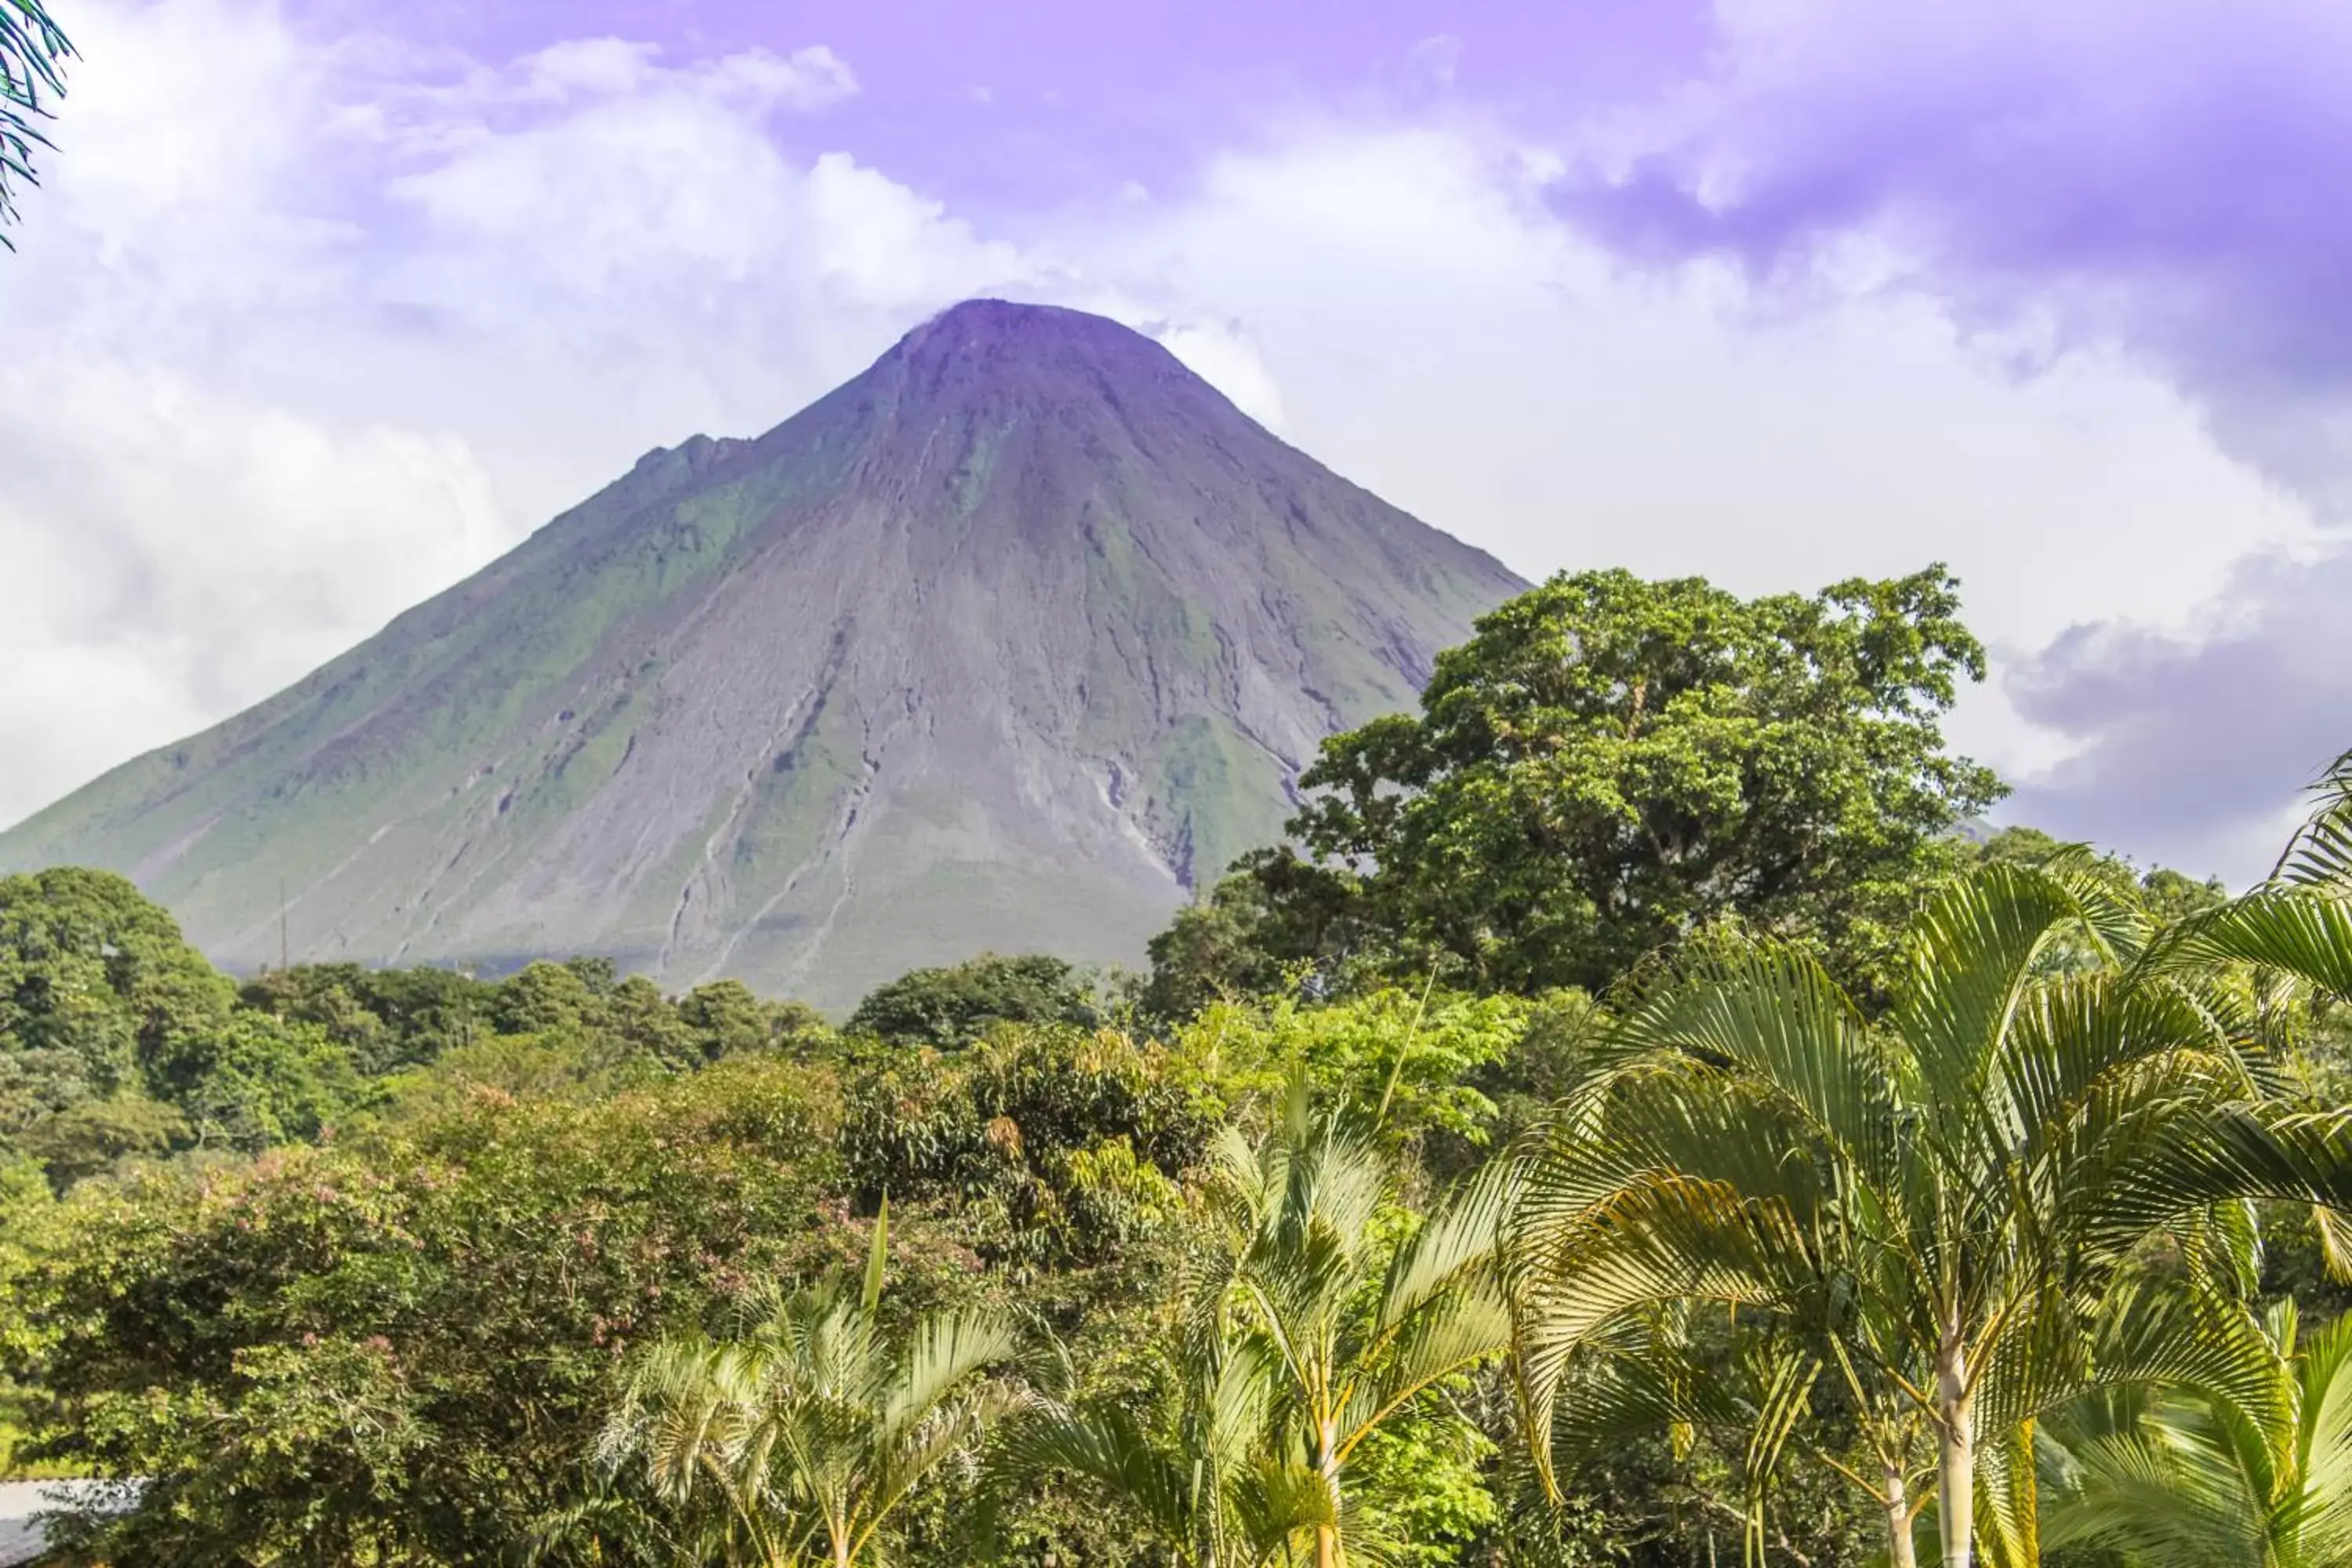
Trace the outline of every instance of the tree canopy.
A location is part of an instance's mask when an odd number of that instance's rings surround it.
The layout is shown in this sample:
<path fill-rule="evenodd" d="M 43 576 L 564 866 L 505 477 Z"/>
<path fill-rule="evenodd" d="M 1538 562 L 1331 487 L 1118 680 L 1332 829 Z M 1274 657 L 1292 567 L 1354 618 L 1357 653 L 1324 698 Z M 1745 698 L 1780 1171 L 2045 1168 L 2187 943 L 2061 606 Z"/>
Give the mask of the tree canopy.
<path fill-rule="evenodd" d="M 58 1524 L 73 1560 L 366 1564 L 957 1563 L 1549 1568 L 1860 1568 L 1934 1552 L 1948 1568 L 2334 1563 L 2343 1555 L 2352 1259 L 2352 763 L 2338 768 L 2269 882 L 2245 894 L 1969 816 L 1992 781 L 1942 752 L 1936 720 L 1977 658 L 1933 574 L 1764 601 L 1601 574 L 1538 589 L 1448 658 L 1423 712 L 1336 742 L 1302 821 L 1308 853 L 1263 853 L 1176 923 L 1139 990 L 1035 954 L 919 971 L 877 989 L 840 1035 L 807 1009 L 719 980 L 676 995 L 597 955 L 537 961 L 502 977 L 331 964 L 224 977 L 122 878 L 71 868 L 0 879 L 0 1465 L 140 1479 L 135 1506 Z"/>
<path fill-rule="evenodd" d="M 891 1044 L 953 1047 L 970 1045 L 999 1023 L 1064 1023 L 1090 1027 L 1101 1019 L 1088 976 L 1066 961 L 1048 955 L 1003 956 L 985 954 L 955 965 L 916 970 L 880 986 L 862 1000 L 845 1026 L 848 1034 L 872 1037 Z"/>
<path fill-rule="evenodd" d="M 1961 856 L 1953 831 L 2004 793 L 1990 771 L 1945 752 L 1939 721 L 1962 679 L 1982 679 L 1983 649 L 1960 623 L 1955 580 L 1936 567 L 1907 577 L 1745 600 L 1697 579 L 1648 582 L 1619 570 L 1559 576 L 1481 618 L 1469 643 L 1442 653 L 1417 714 L 1387 717 L 1328 740 L 1300 784 L 1315 794 L 1289 826 L 1300 847 L 1261 852 L 1154 947 L 1156 963 L 1192 966 L 1160 984 L 1167 1001 L 1195 1001 L 1223 971 L 1262 983 L 1268 960 L 1371 964 L 1412 973 L 1438 965 L 1476 989 L 1601 988 L 1688 933 L 1726 917 L 1812 945 L 1849 977 L 1878 978 L 1908 902 Z"/>

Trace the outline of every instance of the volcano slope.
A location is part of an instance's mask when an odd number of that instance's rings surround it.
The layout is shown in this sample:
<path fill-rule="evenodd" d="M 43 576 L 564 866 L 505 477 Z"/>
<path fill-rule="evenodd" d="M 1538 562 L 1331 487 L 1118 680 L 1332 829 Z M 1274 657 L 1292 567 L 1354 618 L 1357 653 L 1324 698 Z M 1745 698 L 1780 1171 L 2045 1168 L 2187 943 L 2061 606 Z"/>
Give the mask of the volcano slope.
<path fill-rule="evenodd" d="M 1281 829 L 1293 780 L 1326 733 L 1412 704 L 1437 651 L 1523 584 L 1496 561 L 1388 505 L 1271 436 L 1150 339 L 1104 319 L 1058 309 L 972 300 L 918 327 L 862 374 L 764 436 L 662 448 L 500 559 L 283 692 L 200 735 L 133 760 L 0 836 L 0 870 L 72 862 L 120 868 L 172 908 L 216 962 L 247 968 L 278 958 L 281 906 L 297 958 L 503 966 L 541 954 L 604 953 L 674 988 L 723 974 L 837 1007 L 906 968 L 993 949 L 1131 962 L 1191 888 Z"/>

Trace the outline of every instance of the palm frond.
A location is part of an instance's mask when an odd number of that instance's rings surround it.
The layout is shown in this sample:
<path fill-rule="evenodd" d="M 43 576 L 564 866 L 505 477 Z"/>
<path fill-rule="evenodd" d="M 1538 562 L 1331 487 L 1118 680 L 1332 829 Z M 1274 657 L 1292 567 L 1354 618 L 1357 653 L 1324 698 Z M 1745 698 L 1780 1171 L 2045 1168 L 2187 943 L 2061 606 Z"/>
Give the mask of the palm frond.
<path fill-rule="evenodd" d="M 1344 1459 L 1384 1421 L 1419 1395 L 1447 1378 L 1496 1356 L 1510 1345 L 1513 1320 L 1507 1304 L 1497 1289 L 1484 1282 L 1455 1291 L 1416 1312 L 1387 1346 L 1380 1363 L 1353 1382 L 1350 1395 L 1338 1415 L 1338 1456 Z"/>
<path fill-rule="evenodd" d="M 1342 1523 L 1339 1504 L 1327 1479 L 1299 1461 L 1265 1455 L 1247 1466 L 1232 1489 L 1234 1513 L 1239 1537 L 1246 1544 L 1251 1563 L 1264 1563 L 1287 1552 L 1300 1538 L 1324 1527 L 1338 1528 Z"/>
<path fill-rule="evenodd" d="M 2339 895 L 2352 894 L 2352 750 L 2338 756 L 2309 789 L 2314 800 L 2310 813 L 2288 842 L 2271 875 L 2270 881 L 2321 889 Z"/>
<path fill-rule="evenodd" d="M 2180 921 L 2169 928 L 2144 952 L 2137 968 L 2142 973 L 2164 973 L 2230 963 L 2247 963 L 2335 998 L 2352 998 L 2352 898 L 2337 890 L 2283 885 L 2266 888 Z"/>
<path fill-rule="evenodd" d="M 1395 1256 L 1388 1269 L 1374 1322 L 1375 1334 L 1385 1334 L 1472 1272 L 1490 1270 L 1513 1200 L 1517 1168 L 1509 1161 L 1492 1162 L 1456 1198 L 1428 1221 Z"/>
<path fill-rule="evenodd" d="M 1192 1457 L 1155 1440 L 1131 1411 L 1114 1406 L 1074 1408 L 1042 1404 L 1017 1414 L 1004 1424 L 999 1436 L 1000 1484 L 1041 1480 L 1058 1473 L 1093 1483 L 1123 1505 L 1136 1510 L 1154 1532 L 1194 1559 L 1206 1521 L 1204 1508 L 1208 1501 L 1195 1487 Z"/>
<path fill-rule="evenodd" d="M 928 1415 L 948 1394 L 979 1373 L 1013 1358 L 1018 1347 L 1016 1331 L 1009 1320 L 990 1310 L 930 1313 L 917 1322 L 878 1401 L 880 1438 L 891 1443 Z"/>
<path fill-rule="evenodd" d="M 76 54 L 73 44 L 37 0 L 0 0 L 0 229 L 16 218 L 14 184 L 38 184 L 31 161 L 34 148 L 52 145 L 34 122 L 52 115 L 47 100 L 65 94 L 61 63 Z M 0 232 L 0 247 L 15 248 L 4 231 Z"/>
<path fill-rule="evenodd" d="M 2294 1458 L 2299 1483 L 2283 1523 L 2293 1529 L 2303 1560 L 2308 1563 L 2338 1563 L 2352 1560 L 2352 1316 L 2342 1317 L 2298 1347 L 2294 1373 L 2299 1417 Z"/>
<path fill-rule="evenodd" d="M 1999 1430 L 1979 1449 L 1976 1480 L 1975 1518 L 1979 1545 L 1989 1568 L 2039 1568 L 2042 1560 L 2038 1492 L 2034 1458 L 2033 1425 L 2030 1422 Z"/>
<path fill-rule="evenodd" d="M 1733 1065 L 1751 1083 L 1770 1087 L 1817 1136 L 1863 1170 L 1881 1172 L 1891 1159 L 1895 1101 L 1894 1065 L 1872 1037 L 1858 1009 L 1811 956 L 1775 944 L 1759 943 L 1712 963 L 1690 984 L 1673 989 L 1635 1012 L 1602 1040 L 1603 1059 L 1631 1052 L 1679 1055 Z"/>
<path fill-rule="evenodd" d="M 1918 1063 L 1920 1100 L 1932 1115 L 1948 1125 L 1960 1122 L 1980 1102 L 1999 1047 L 2042 952 L 2068 932 L 2082 933 L 2108 953 L 2136 952 L 2146 934 L 2145 916 L 2102 880 L 2061 866 L 1990 865 L 1955 880 L 1927 901 L 1906 934 L 1909 971 L 1896 1025 Z"/>

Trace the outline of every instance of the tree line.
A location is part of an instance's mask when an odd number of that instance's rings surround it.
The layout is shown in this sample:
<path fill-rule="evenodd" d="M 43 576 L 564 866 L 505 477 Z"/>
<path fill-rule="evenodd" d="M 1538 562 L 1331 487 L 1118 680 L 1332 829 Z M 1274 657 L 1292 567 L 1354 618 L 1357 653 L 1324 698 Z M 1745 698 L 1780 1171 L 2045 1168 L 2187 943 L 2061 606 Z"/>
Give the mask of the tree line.
<path fill-rule="evenodd" d="M 2336 1562 L 2352 1529 L 2352 1331 L 2345 1322 L 2352 1175 L 2343 1001 L 2352 994 L 2352 767 L 2339 767 L 2272 879 L 2245 895 L 1982 822 L 1999 781 L 1945 750 L 1937 720 L 1983 664 L 1945 573 L 1759 599 L 1610 572 L 1559 578 L 1496 612 L 1441 660 L 1420 709 L 1328 742 L 1287 845 L 1249 856 L 1155 941 L 1147 975 L 1096 975 L 1046 956 L 983 957 L 885 984 L 839 1024 L 722 981 L 672 996 L 594 958 L 535 963 L 502 979 L 329 964 L 224 977 L 121 878 L 68 868 L 0 881 L 0 1421 L 18 1468 L 139 1479 L 113 1508 L 58 1522 L 61 1549 L 88 1562 L 418 1563 L 1627 1563 Z"/>

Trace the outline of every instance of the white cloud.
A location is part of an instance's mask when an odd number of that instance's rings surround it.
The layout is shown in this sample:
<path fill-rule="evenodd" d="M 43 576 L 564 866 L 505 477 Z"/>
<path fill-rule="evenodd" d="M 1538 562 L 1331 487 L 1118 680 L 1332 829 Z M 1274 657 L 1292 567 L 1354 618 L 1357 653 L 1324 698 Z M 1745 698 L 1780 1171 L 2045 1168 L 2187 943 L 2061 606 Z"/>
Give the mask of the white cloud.
<path fill-rule="evenodd" d="M 1832 313 L 1772 320 L 1737 279 L 1701 265 L 1660 277 L 1615 269 L 1543 210 L 1524 156 L 1465 132 L 1333 131 L 1220 162 L 1202 199 L 1097 237 L 1092 254 L 1117 258 L 1140 297 L 1207 304 L 1245 328 L 1282 393 L 1300 443 L 1375 489 L 1497 550 L 1526 573 L 1601 563 L 1714 575 L 1748 589 L 1797 585 L 1947 558 L 1971 582 L 1978 619 L 1991 636 L 2037 644 L 2084 615 L 2186 608 L 2244 548 L 2306 531 L 2300 508 L 2217 453 L 2177 395 L 2121 361 L 2085 354 L 2021 381 L 1922 301 L 1862 296 Z"/>
<path fill-rule="evenodd" d="M 0 617 L 0 661 L 12 674 L 0 707 L 0 816 L 32 808 L 127 753 L 205 726 L 340 651 L 404 605 L 442 586 L 509 535 L 482 467 L 458 437 L 384 428 L 328 429 L 278 407 L 247 404 L 159 369 L 45 360 L 12 365 L 0 377 L 0 443 L 14 481 L 0 500 L 0 558 L 12 565 L 6 616 Z"/>
<path fill-rule="evenodd" d="M 255 701 L 607 480 L 652 444 L 762 429 L 865 364 L 901 329 L 961 296 L 996 291 L 1097 309 L 1143 328 L 1307 451 L 1532 574 L 1598 563 L 1707 574 L 1751 591 L 1949 561 L 1967 581 L 1973 621 L 2016 659 L 2084 616 L 2182 617 L 2239 553 L 2302 536 L 2300 510 L 2220 455 L 2179 397 L 2116 359 L 2082 356 L 2021 380 L 1927 305 L 1843 280 L 1834 310 L 1780 320 L 1734 278 L 1702 264 L 1652 277 L 1613 268 L 1546 207 L 1560 156 L 1464 122 L 1400 128 L 1303 124 L 1212 160 L 1182 196 L 1135 192 L 1088 209 L 994 216 L 992 231 L 848 152 L 807 143 L 827 122 L 797 118 L 855 89 L 849 68 L 821 48 L 678 61 L 620 39 L 581 39 L 498 68 L 299 37 L 267 0 L 91 0 L 70 121 L 11 279 L 42 300 L 0 385 L 0 466 L 37 476 L 0 500 L 5 654 L 24 678 L 0 704 L 0 821 L 100 768 Z M 2000 761 L 2045 762 L 2060 749 L 1991 694 L 1976 700 L 1962 730 Z M 186 122 L 200 149 L 146 169 L 136 154 Z M 251 112 L 220 113 L 210 83 L 226 79 Z"/>
<path fill-rule="evenodd" d="M 1706 263 L 1654 274 L 1616 267 L 1578 241 L 1540 199 L 1555 167 L 1540 155 L 1467 128 L 1372 132 L 1341 127 L 1305 132 L 1215 163 L 1202 197 L 1094 234 L 1084 252 L 1169 310 L 1212 306 L 1243 329 L 1282 395 L 1288 437 L 1371 489 L 1491 549 L 1528 574 L 1599 564 L 1709 576 L 1745 591 L 1815 587 L 1845 574 L 1901 573 L 1940 558 L 1962 575 L 1971 624 L 1994 646 L 1996 681 L 1969 694 L 1952 728 L 1957 741 L 2022 778 L 2071 754 L 2084 737 L 2041 723 L 2011 702 L 2004 679 L 2076 622 L 2125 616 L 2179 627 L 2246 552 L 2309 542 L 2314 532 L 2304 505 L 2219 450 L 2183 396 L 2118 354 L 2080 351 L 2020 371 L 1999 342 L 1966 333 L 1927 299 L 1874 291 L 1866 269 L 1801 313 Z M 2147 817 L 2117 809 L 2111 830 L 2128 847 L 2237 872 L 2222 842 L 2150 835 Z M 2091 807 L 2126 786 L 2107 780 Z"/>
<path fill-rule="evenodd" d="M 758 47 L 674 68 L 661 65 L 659 46 L 614 37 L 566 40 L 522 58 L 506 73 L 490 73 L 476 89 L 493 101 L 502 96 L 527 102 L 565 102 L 667 90 L 753 109 L 777 108 L 809 112 L 831 107 L 855 96 L 860 87 L 849 66 L 824 46 L 806 47 L 783 57 Z"/>
<path fill-rule="evenodd" d="M 60 143 L 11 276 L 11 355 L 0 373 L 0 651 L 13 675 L 0 713 L 0 820 L 14 819 L 116 761 L 210 723 L 274 690 L 486 560 L 660 441 L 766 425 L 866 361 L 877 341 L 974 281 L 1019 273 L 1019 260 L 846 156 L 789 159 L 761 132 L 767 115 L 819 109 L 855 89 L 849 68 L 823 47 L 666 66 L 652 51 L 597 39 L 546 51 L 494 72 L 459 62 L 453 86 L 380 76 L 417 63 L 382 44 L 304 38 L 268 0 L 100 1 L 75 19 L 82 48 Z"/>

